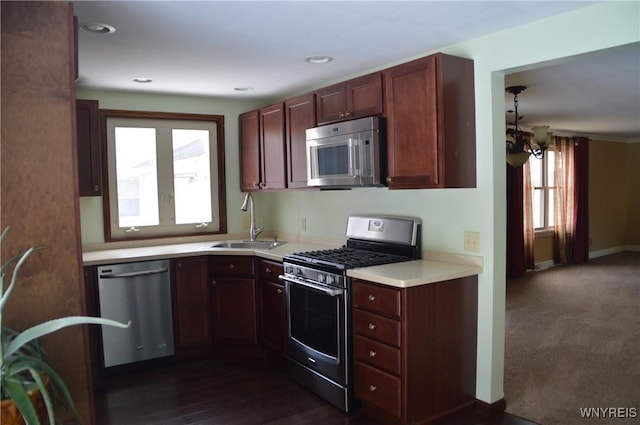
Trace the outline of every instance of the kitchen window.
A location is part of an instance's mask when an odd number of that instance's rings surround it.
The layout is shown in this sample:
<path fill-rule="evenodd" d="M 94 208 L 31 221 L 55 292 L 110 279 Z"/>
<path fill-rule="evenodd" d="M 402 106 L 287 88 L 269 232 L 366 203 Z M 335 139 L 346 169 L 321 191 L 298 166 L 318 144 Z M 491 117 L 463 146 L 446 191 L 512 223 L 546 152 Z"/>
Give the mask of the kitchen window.
<path fill-rule="evenodd" d="M 106 132 L 108 189 L 104 197 L 106 217 L 105 222 L 105 235 L 109 235 L 109 240 L 137 239 L 226 232 L 223 120 L 222 116 L 208 115 L 102 110 L 102 120 Z"/>

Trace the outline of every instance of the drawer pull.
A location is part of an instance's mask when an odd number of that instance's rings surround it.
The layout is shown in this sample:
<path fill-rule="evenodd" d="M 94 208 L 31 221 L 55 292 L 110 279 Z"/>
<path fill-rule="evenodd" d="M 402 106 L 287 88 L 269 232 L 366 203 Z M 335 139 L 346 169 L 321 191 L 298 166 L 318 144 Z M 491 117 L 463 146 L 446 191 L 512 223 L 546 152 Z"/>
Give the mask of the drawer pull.
<path fill-rule="evenodd" d="M 368 329 L 372 331 L 376 329 L 376 325 L 372 323 L 369 323 L 368 325 Z"/>
<path fill-rule="evenodd" d="M 371 294 L 368 295 L 368 299 L 370 302 L 374 302 L 376 298 L 375 295 Z"/>
<path fill-rule="evenodd" d="M 270 273 L 273 271 L 271 269 L 267 267 L 265 270 L 266 273 Z"/>
<path fill-rule="evenodd" d="M 234 265 L 233 264 L 229 264 L 229 268 L 232 269 L 234 268 Z"/>
<path fill-rule="evenodd" d="M 283 292 L 284 291 L 280 288 L 278 288 L 277 291 L 278 294 L 282 294 Z"/>
<path fill-rule="evenodd" d="M 377 389 L 377 387 L 373 385 L 370 385 L 369 388 L 370 392 L 375 392 Z"/>
<path fill-rule="evenodd" d="M 375 358 L 377 354 L 375 351 L 371 350 L 369 352 L 369 357 L 371 358 Z"/>

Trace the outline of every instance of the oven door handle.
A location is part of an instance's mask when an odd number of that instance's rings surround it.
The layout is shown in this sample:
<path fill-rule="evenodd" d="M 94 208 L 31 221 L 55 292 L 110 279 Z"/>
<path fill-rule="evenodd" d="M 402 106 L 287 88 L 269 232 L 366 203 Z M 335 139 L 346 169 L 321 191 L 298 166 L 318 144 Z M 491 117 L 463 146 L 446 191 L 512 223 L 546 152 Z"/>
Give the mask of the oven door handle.
<path fill-rule="evenodd" d="M 295 284 L 307 287 L 324 293 L 333 297 L 341 295 L 345 292 L 343 288 L 328 288 L 316 285 L 287 277 L 284 275 L 278 275 L 279 279 Z"/>

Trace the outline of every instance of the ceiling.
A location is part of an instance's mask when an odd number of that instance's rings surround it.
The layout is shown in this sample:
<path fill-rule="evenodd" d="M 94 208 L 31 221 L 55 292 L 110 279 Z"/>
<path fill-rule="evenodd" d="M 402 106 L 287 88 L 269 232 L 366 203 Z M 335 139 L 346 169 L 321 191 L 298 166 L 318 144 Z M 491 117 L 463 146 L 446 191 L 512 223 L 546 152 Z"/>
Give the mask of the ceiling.
<path fill-rule="evenodd" d="M 107 36 L 79 31 L 79 87 L 114 90 L 252 99 L 279 99 L 374 69 L 378 69 L 456 43 L 590 5 L 595 1 L 325 1 L 74 1 L 74 10 L 80 24 L 97 23 L 112 25 L 117 30 Z M 507 75 L 505 85 L 524 85 L 529 88 L 518 97 L 522 127 L 548 123 L 556 134 L 564 132 L 624 139 L 640 139 L 640 43 L 633 45 L 590 54 L 548 66 Z M 317 55 L 331 56 L 334 60 L 325 64 L 309 64 L 304 58 Z M 153 82 L 136 84 L 133 78 L 148 77 Z M 513 96 L 506 94 L 507 108 L 512 109 Z"/>

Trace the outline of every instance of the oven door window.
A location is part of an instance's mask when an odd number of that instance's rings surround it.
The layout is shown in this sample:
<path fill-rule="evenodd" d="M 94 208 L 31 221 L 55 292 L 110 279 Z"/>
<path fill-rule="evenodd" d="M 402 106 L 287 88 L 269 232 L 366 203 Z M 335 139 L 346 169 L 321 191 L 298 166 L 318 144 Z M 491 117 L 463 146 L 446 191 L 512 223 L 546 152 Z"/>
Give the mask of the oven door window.
<path fill-rule="evenodd" d="M 334 296 L 306 287 L 293 284 L 289 288 L 289 324 L 291 337 L 306 346 L 333 359 L 337 359 L 340 349 L 339 334 L 340 296 Z"/>

